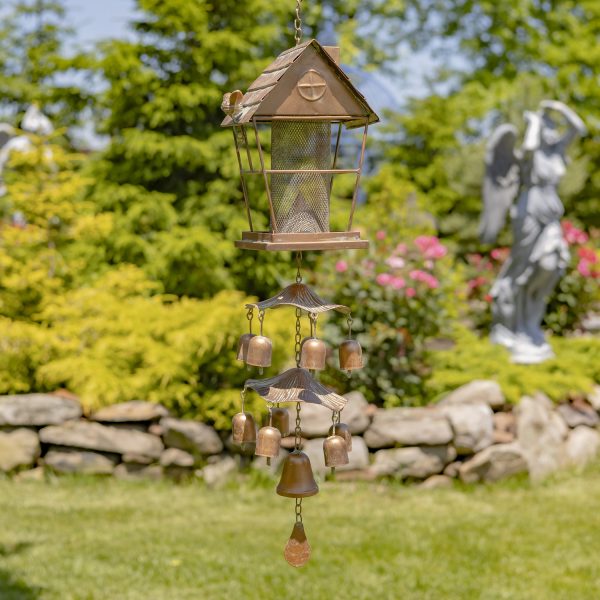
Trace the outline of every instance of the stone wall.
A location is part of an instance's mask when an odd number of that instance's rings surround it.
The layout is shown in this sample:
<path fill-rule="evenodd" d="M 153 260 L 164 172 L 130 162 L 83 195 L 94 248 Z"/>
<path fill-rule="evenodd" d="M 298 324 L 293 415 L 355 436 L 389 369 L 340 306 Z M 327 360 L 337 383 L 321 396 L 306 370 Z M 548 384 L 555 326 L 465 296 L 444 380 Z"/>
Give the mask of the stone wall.
<path fill-rule="evenodd" d="M 450 486 L 454 477 L 468 483 L 496 481 L 512 474 L 527 472 L 536 481 L 561 468 L 586 464 L 600 452 L 600 386 L 587 398 L 556 406 L 541 394 L 523 398 L 516 408 L 507 406 L 499 386 L 494 381 L 474 381 L 450 393 L 436 405 L 423 408 L 380 409 L 368 404 L 360 393 L 350 392 L 342 417 L 353 435 L 349 464 L 337 469 L 337 479 L 373 479 L 390 477 L 415 482 L 424 487 Z M 207 424 L 172 418 L 164 407 L 141 401 L 133 401 L 105 408 L 85 418 L 76 398 L 58 394 L 29 394 L 0 397 L 0 470 L 20 478 L 43 478 L 50 473 L 81 473 L 113 476 L 125 479 L 199 477 L 211 486 L 223 482 L 243 465 L 275 473 L 294 442 L 293 437 L 284 438 L 280 455 L 269 468 L 264 459 L 242 456 L 228 434 L 220 434 Z M 323 478 L 327 474 L 321 446 L 331 424 L 331 412 L 319 406 L 304 404 L 302 409 L 303 449 L 309 456 L 316 475 Z"/>

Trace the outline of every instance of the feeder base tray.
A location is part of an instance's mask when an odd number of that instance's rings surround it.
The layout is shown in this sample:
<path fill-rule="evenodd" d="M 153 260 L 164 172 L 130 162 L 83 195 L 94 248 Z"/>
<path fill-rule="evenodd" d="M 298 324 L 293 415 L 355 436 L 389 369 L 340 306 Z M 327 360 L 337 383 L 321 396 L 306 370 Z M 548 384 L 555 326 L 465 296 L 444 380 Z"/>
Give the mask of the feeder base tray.
<path fill-rule="evenodd" d="M 359 231 L 308 233 L 289 233 L 255 232 L 247 231 L 242 233 L 242 239 L 235 242 L 236 248 L 261 251 L 297 251 L 320 250 L 361 249 L 367 249 L 369 245 L 368 240 L 361 240 Z"/>

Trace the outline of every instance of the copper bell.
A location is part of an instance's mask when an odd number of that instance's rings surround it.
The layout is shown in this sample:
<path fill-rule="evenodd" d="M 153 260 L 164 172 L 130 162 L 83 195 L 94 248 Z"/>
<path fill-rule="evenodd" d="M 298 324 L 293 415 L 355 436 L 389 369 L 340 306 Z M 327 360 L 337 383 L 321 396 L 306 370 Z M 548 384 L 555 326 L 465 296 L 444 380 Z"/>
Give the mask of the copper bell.
<path fill-rule="evenodd" d="M 259 429 L 256 447 L 256 455 L 271 458 L 277 457 L 279 453 L 281 440 L 281 434 L 279 430 L 271 426 L 266 426 Z"/>
<path fill-rule="evenodd" d="M 238 344 L 237 360 L 240 361 L 247 362 L 248 352 L 250 340 L 255 337 L 255 334 L 247 333 L 240 336 Z"/>
<path fill-rule="evenodd" d="M 279 430 L 283 438 L 289 435 L 289 413 L 286 408 L 274 407 L 271 411 L 272 426 Z"/>
<path fill-rule="evenodd" d="M 318 493 L 319 489 L 317 484 L 314 478 L 309 457 L 303 451 L 295 450 L 286 457 L 283 465 L 283 469 L 280 481 L 276 489 L 277 494 L 287 497 L 300 498 L 312 496 Z"/>
<path fill-rule="evenodd" d="M 339 348 L 339 353 L 340 369 L 344 371 L 349 371 L 362 368 L 363 367 L 362 354 L 362 350 L 360 344 L 355 340 L 350 339 L 343 341 Z"/>
<path fill-rule="evenodd" d="M 234 416 L 232 421 L 233 439 L 233 443 L 238 445 L 245 444 L 254 444 L 256 441 L 256 426 L 254 418 L 250 413 L 242 412 L 243 413 L 238 413 Z"/>
<path fill-rule="evenodd" d="M 349 462 L 347 445 L 343 437 L 336 435 L 332 435 L 325 439 L 323 445 L 325 464 L 328 467 L 336 467 L 348 464 Z"/>
<path fill-rule="evenodd" d="M 300 367 L 312 370 L 321 370 L 325 369 L 326 363 L 327 346 L 324 341 L 316 338 L 305 338 L 302 343 L 301 348 Z"/>
<path fill-rule="evenodd" d="M 337 435 L 342 437 L 346 443 L 347 452 L 351 452 L 352 448 L 352 436 L 348 427 L 345 423 L 338 423 L 334 426 L 332 425 L 329 430 L 329 436 Z"/>
<path fill-rule="evenodd" d="M 261 335 L 256 335 L 251 338 L 249 342 L 246 363 L 253 366 L 261 367 L 268 367 L 271 365 L 272 349 L 272 343 L 269 338 Z"/>

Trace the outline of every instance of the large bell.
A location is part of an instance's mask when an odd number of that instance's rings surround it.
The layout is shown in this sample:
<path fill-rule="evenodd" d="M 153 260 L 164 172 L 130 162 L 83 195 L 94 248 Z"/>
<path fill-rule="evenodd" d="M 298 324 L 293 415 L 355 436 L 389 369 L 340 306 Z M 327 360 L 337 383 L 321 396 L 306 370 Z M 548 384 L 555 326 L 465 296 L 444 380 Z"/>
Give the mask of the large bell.
<path fill-rule="evenodd" d="M 232 424 L 232 430 L 233 443 L 240 445 L 244 443 L 247 444 L 251 444 L 256 442 L 256 426 L 254 418 L 250 413 L 242 412 L 243 413 L 238 413 L 233 417 Z"/>
<path fill-rule="evenodd" d="M 323 445 L 325 464 L 328 467 L 336 467 L 348 464 L 349 462 L 347 446 L 344 438 L 338 435 L 332 435 L 324 440 Z"/>
<path fill-rule="evenodd" d="M 339 348 L 339 352 L 340 370 L 347 371 L 363 368 L 362 351 L 360 344 L 355 340 L 348 339 L 343 342 L 342 343 Z"/>
<path fill-rule="evenodd" d="M 251 333 L 247 333 L 240 336 L 238 344 L 237 359 L 239 361 L 247 362 L 248 351 L 250 340 L 256 335 Z"/>
<path fill-rule="evenodd" d="M 347 452 L 351 452 L 352 448 L 352 436 L 348 427 L 345 423 L 338 423 L 334 426 L 332 425 L 329 430 L 329 436 L 336 435 L 341 436 L 344 440 L 346 442 Z"/>
<path fill-rule="evenodd" d="M 289 435 L 289 413 L 287 409 L 278 407 L 272 407 L 271 412 L 272 426 L 279 430 L 283 438 Z"/>
<path fill-rule="evenodd" d="M 254 335 L 249 342 L 246 363 L 253 366 L 261 367 L 268 367 L 271 365 L 272 349 L 272 342 L 268 337 L 260 335 Z"/>
<path fill-rule="evenodd" d="M 312 370 L 321 370 L 325 369 L 326 363 L 327 346 L 324 341 L 316 338 L 305 338 L 302 343 L 301 348 L 300 367 Z"/>
<path fill-rule="evenodd" d="M 257 456 L 261 456 L 269 458 L 277 457 L 279 453 L 281 440 L 281 434 L 279 430 L 271 426 L 266 426 L 259 429 L 258 436 L 255 452 Z"/>
<path fill-rule="evenodd" d="M 318 493 L 319 489 L 317 484 L 314 478 L 309 457 L 303 451 L 295 450 L 287 456 L 283 464 L 283 469 L 280 481 L 276 489 L 277 494 L 287 497 L 300 498 L 312 496 Z"/>

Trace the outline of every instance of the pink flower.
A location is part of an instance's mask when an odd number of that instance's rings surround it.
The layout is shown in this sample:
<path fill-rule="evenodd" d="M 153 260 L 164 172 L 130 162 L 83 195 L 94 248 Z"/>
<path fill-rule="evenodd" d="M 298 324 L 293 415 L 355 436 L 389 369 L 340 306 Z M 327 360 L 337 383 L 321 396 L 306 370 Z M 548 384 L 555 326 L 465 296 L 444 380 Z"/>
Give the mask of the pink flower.
<path fill-rule="evenodd" d="M 407 250 L 407 245 L 404 243 L 400 243 L 396 246 L 395 251 L 395 253 L 398 254 L 402 255 L 406 254 Z"/>
<path fill-rule="evenodd" d="M 418 236 L 414 242 L 426 259 L 437 259 L 441 258 L 447 254 L 447 248 L 442 244 L 440 242 L 438 238 L 434 236 Z"/>
<path fill-rule="evenodd" d="M 377 275 L 375 280 L 379 285 L 386 286 L 390 284 L 393 278 L 389 273 L 382 273 Z"/>
<path fill-rule="evenodd" d="M 406 283 L 403 277 L 393 277 L 391 280 L 391 286 L 395 289 L 401 289 L 405 287 Z"/>
<path fill-rule="evenodd" d="M 581 259 L 578 264 L 577 267 L 578 272 L 584 277 L 588 278 L 594 276 L 591 267 L 592 263 L 584 259 Z"/>
<path fill-rule="evenodd" d="M 594 264 L 598 262 L 598 257 L 594 249 L 586 247 L 582 247 L 578 249 L 578 256 L 582 259 Z"/>
<path fill-rule="evenodd" d="M 562 224 L 563 233 L 567 242 L 570 244 L 584 244 L 588 241 L 589 237 L 584 231 L 580 229 L 575 226 L 569 221 L 564 220 Z"/>
<path fill-rule="evenodd" d="M 341 261 L 337 261 L 335 265 L 335 269 L 338 273 L 342 273 L 348 270 L 348 263 L 343 260 L 339 260 Z"/>
<path fill-rule="evenodd" d="M 410 278 L 421 282 L 426 284 L 430 289 L 434 289 L 439 287 L 439 281 L 431 274 L 421 270 L 415 269 L 410 272 L 409 275 Z"/>
<path fill-rule="evenodd" d="M 376 238 L 379 240 L 384 240 L 386 237 L 386 232 L 383 230 L 378 230 L 376 234 Z"/>
<path fill-rule="evenodd" d="M 407 288 L 406 289 L 406 296 L 410 298 L 415 297 L 416 295 L 416 291 L 414 288 L 410 287 L 409 287 Z"/>
<path fill-rule="evenodd" d="M 386 258 L 386 262 L 390 267 L 399 269 L 404 267 L 405 266 L 405 262 L 403 258 L 398 257 L 394 256 L 392 256 L 387 259 Z"/>
<path fill-rule="evenodd" d="M 434 267 L 434 262 L 431 260 L 426 260 L 424 263 L 425 267 L 429 269 L 433 269 Z"/>
<path fill-rule="evenodd" d="M 498 261 L 504 261 L 507 257 L 509 252 L 509 248 L 494 248 L 490 253 L 491 258 Z"/>

